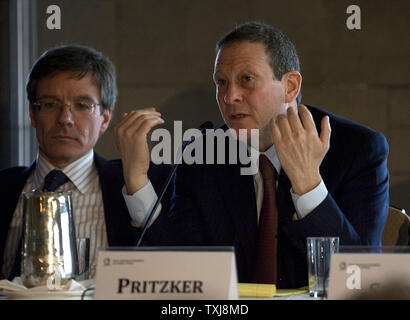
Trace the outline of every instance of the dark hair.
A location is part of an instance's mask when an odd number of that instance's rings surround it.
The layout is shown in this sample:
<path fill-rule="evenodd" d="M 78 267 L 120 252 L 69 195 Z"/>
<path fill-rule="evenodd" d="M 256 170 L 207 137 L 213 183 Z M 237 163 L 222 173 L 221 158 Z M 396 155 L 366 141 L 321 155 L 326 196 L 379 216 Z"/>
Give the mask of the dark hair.
<path fill-rule="evenodd" d="M 73 71 L 79 79 L 83 78 L 89 71 L 93 76 L 95 81 L 100 90 L 102 107 L 101 112 L 106 109 L 113 109 L 115 105 L 117 94 L 117 89 L 115 68 L 111 61 L 101 53 L 89 47 L 77 45 L 65 45 L 50 49 L 44 52 L 35 63 L 28 78 L 26 88 L 28 99 L 31 102 L 36 102 L 36 97 L 37 85 L 40 80 L 48 76 L 65 71 Z"/>
<path fill-rule="evenodd" d="M 272 26 L 258 22 L 250 22 L 237 26 L 218 41 L 216 48 L 217 52 L 225 45 L 236 42 L 246 41 L 260 43 L 264 45 L 266 50 L 270 57 L 270 65 L 275 76 L 279 80 L 281 80 L 284 74 L 290 71 L 296 71 L 300 72 L 300 65 L 298 56 L 295 47 L 288 37 L 279 30 Z M 301 102 L 301 91 L 296 100 L 298 104 Z"/>

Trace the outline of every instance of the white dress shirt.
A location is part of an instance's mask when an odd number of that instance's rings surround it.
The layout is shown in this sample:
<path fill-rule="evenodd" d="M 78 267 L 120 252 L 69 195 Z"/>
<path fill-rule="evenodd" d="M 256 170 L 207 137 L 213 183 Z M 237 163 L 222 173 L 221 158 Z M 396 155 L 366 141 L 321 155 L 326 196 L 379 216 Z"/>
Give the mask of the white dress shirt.
<path fill-rule="evenodd" d="M 123 195 L 132 219 L 134 225 L 138 227 L 144 224 L 147 216 L 157 199 L 157 195 L 150 181 L 149 181 L 147 185 L 132 195 L 127 195 L 125 185 L 123 191 Z M 302 195 L 295 194 L 291 188 L 290 191 L 296 211 L 292 218 L 295 220 L 301 219 L 304 217 L 316 208 L 326 197 L 328 192 L 323 180 L 314 189 Z M 263 185 L 260 170 L 254 175 L 254 183 L 256 195 L 258 220 L 262 205 L 263 197 Z M 281 171 L 281 166 L 274 146 L 271 146 L 269 149 L 261 153 L 265 154 L 272 163 L 278 173 Z M 160 206 L 156 211 L 154 216 L 151 221 L 151 225 L 160 212 Z"/>
<path fill-rule="evenodd" d="M 322 179 L 318 186 L 306 193 L 302 195 L 298 195 L 293 192 L 292 187 L 290 191 L 292 198 L 296 211 L 293 217 L 293 220 L 301 219 L 315 209 L 326 197 L 328 192 Z M 257 202 L 257 206 L 258 220 L 261 209 L 263 200 L 263 183 L 260 171 L 258 170 L 254 177 L 254 183 L 256 195 Z M 270 160 L 279 175 L 281 171 L 281 165 L 279 160 L 274 146 L 272 145 L 269 149 L 264 152 L 260 152 L 263 154 Z M 277 182 L 278 185 L 278 179 Z"/>
<path fill-rule="evenodd" d="M 107 247 L 107 238 L 103 202 L 98 173 L 94 163 L 94 153 L 92 149 L 86 155 L 65 167 L 61 169 L 70 180 L 58 188 L 57 191 L 72 191 L 72 204 L 74 216 L 75 230 L 77 238 L 90 238 L 90 278 L 95 276 L 97 253 L 98 247 Z M 23 211 L 23 198 L 21 195 L 13 216 L 4 253 L 3 276 L 7 278 L 13 266 L 22 231 Z M 42 190 L 45 176 L 51 171 L 56 168 L 42 157 L 38 154 L 36 160 L 36 164 L 35 168 L 29 177 L 22 191 L 27 193 L 33 189 Z"/>

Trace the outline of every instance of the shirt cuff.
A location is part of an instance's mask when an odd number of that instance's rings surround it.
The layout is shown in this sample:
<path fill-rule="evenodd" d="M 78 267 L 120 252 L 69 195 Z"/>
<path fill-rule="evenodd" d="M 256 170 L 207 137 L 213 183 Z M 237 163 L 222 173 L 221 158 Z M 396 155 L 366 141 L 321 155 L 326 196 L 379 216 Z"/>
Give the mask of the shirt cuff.
<path fill-rule="evenodd" d="M 125 184 L 122 189 L 122 193 L 130 215 L 133 221 L 132 225 L 136 227 L 140 227 L 144 224 L 148 214 L 153 207 L 158 197 L 150 181 L 145 186 L 133 194 L 129 195 L 127 194 Z M 155 220 L 161 211 L 161 204 L 159 204 L 155 213 L 150 222 L 150 226 Z"/>
<path fill-rule="evenodd" d="M 322 201 L 327 197 L 328 191 L 322 179 L 318 186 L 313 189 L 305 194 L 299 196 L 293 192 L 292 187 L 290 190 L 293 202 L 296 209 L 296 213 L 293 217 L 294 220 L 298 220 L 303 218 L 321 204 Z"/>

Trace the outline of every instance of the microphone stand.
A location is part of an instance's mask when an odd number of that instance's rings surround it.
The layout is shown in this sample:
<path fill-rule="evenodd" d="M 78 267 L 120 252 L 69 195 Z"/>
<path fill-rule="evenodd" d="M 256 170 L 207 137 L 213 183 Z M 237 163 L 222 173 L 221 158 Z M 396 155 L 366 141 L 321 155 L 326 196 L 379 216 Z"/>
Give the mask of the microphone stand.
<path fill-rule="evenodd" d="M 181 151 L 181 157 L 173 166 L 170 172 L 167 177 L 167 178 L 155 203 L 148 215 L 140 236 L 136 246 L 139 247 L 145 234 L 147 230 L 151 220 L 161 201 L 164 196 L 167 189 L 179 165 L 179 160 L 181 160 L 183 156 L 183 153 L 186 147 L 196 139 L 194 135 L 189 142 L 182 146 Z M 213 129 L 213 123 L 208 121 L 200 125 L 200 129 L 201 133 L 204 133 L 206 129 Z"/>

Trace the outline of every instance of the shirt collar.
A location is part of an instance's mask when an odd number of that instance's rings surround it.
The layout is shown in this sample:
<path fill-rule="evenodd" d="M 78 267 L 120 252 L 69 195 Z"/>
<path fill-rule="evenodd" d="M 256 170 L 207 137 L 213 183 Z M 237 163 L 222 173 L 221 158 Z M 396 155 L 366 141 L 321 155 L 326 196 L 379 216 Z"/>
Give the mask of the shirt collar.
<path fill-rule="evenodd" d="M 87 154 L 73 162 L 61 169 L 56 167 L 51 164 L 44 158 L 38 153 L 36 157 L 36 165 L 34 173 L 33 187 L 38 190 L 42 185 L 44 181 L 45 176 L 51 171 L 55 169 L 61 170 L 70 180 L 79 191 L 83 194 L 87 192 L 90 185 L 87 181 L 92 178 L 96 171 L 93 160 L 94 158 L 94 152 L 92 148 Z"/>
<path fill-rule="evenodd" d="M 260 152 L 252 147 L 248 145 L 248 148 L 252 149 L 251 154 L 256 155 L 252 157 L 251 162 L 252 160 L 254 164 L 255 163 L 259 157 L 259 155 L 264 154 L 269 160 L 272 164 L 276 170 L 276 172 L 280 175 L 281 165 L 276 152 L 275 146 L 273 145 L 265 151 L 264 152 Z"/>
<path fill-rule="evenodd" d="M 279 174 L 281 169 L 281 165 L 277 155 L 276 150 L 274 145 L 272 145 L 272 146 L 265 151 L 266 152 L 261 152 L 261 154 L 265 154 L 265 155 L 271 162 L 275 168 L 278 174 Z"/>
<path fill-rule="evenodd" d="M 239 143 L 245 143 L 250 150 L 251 158 L 250 162 L 251 160 L 254 164 L 260 154 L 264 154 L 270 161 L 276 170 L 276 171 L 279 175 L 281 170 L 281 165 L 276 152 L 275 146 L 273 145 L 263 152 L 260 152 L 247 143 L 247 142 L 239 140 Z M 231 138 L 236 140 L 238 139 L 233 136 L 232 135 L 232 131 L 228 129 L 228 133 Z"/>

